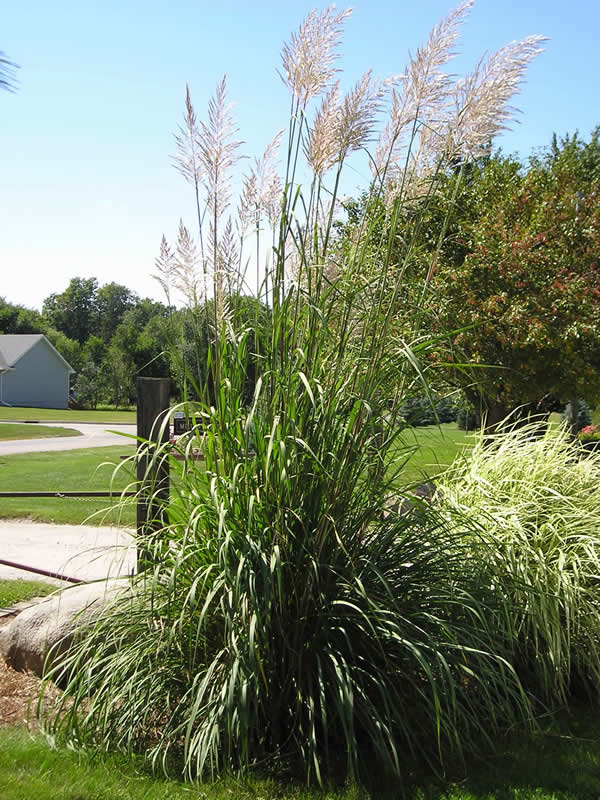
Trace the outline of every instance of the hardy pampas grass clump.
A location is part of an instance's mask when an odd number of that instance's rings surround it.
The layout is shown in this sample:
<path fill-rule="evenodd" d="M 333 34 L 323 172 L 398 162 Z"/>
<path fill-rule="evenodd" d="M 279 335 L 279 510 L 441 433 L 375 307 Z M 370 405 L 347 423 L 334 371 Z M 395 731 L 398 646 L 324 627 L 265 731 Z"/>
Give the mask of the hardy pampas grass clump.
<path fill-rule="evenodd" d="M 176 165 L 196 193 L 198 230 L 194 236 L 182 222 L 174 249 L 163 238 L 156 274 L 167 293 L 183 290 L 191 318 L 209 342 L 207 362 L 200 375 L 188 369 L 183 390 L 192 393 L 201 423 L 176 462 L 169 449 L 155 448 L 154 461 L 170 460 L 174 478 L 170 501 L 155 497 L 161 511 L 159 530 L 144 531 L 139 543 L 152 557 L 152 567 L 133 579 L 129 607 L 113 611 L 83 636 L 62 667 L 68 690 L 51 729 L 76 743 L 143 751 L 155 763 L 195 778 L 227 769 L 286 768 L 322 782 L 325 776 L 359 777 L 362 763 L 398 777 L 421 759 L 437 769 L 446 753 L 472 749 L 506 723 L 529 716 L 529 703 L 507 658 L 511 645 L 493 624 L 499 603 L 491 605 L 486 575 L 435 509 L 383 518 L 387 498 L 403 460 L 390 464 L 392 452 L 401 455 L 399 413 L 405 394 L 426 378 L 420 365 L 433 344 L 418 308 L 405 307 L 407 339 L 401 339 L 394 324 L 413 258 L 410 237 L 398 249 L 395 223 L 401 203 L 418 201 L 418 182 L 432 179 L 452 153 L 437 144 L 446 140 L 458 86 L 442 72 L 470 3 L 464 4 L 437 28 L 400 79 L 376 80 L 368 71 L 346 95 L 336 82 L 338 45 L 347 11 L 312 12 L 282 51 L 282 78 L 291 91 L 291 112 L 279 176 L 278 135 L 245 177 L 239 215 L 231 215 L 231 180 L 241 150 L 223 80 L 209 106 L 208 122 L 198 122 L 188 91 L 184 120 L 176 139 Z M 367 254 L 361 239 L 349 255 L 335 238 L 338 191 L 346 157 L 374 142 L 376 121 L 387 109 L 389 122 L 377 152 L 371 196 L 387 198 L 390 229 L 377 252 Z M 256 324 L 239 312 L 252 278 L 242 251 L 251 241 L 256 248 Z M 504 119 L 506 98 L 500 91 L 495 104 L 489 96 L 482 128 L 493 129 Z M 440 123 L 434 150 L 423 148 L 435 119 Z M 303 169 L 310 169 L 310 187 L 303 192 L 297 182 Z M 427 276 L 414 277 L 416 296 L 426 288 Z M 193 448 L 202 450 L 204 461 L 193 461 Z M 266 226 L 269 246 L 260 248 Z"/>
<path fill-rule="evenodd" d="M 508 421 L 493 437 L 481 438 L 469 459 L 443 476 L 439 488 L 440 502 L 458 530 L 466 521 L 468 535 L 479 551 L 483 539 L 489 547 L 487 559 L 491 585 L 512 610 L 514 652 L 511 659 L 525 684 L 550 705 L 565 702 L 573 690 L 586 691 L 596 699 L 600 690 L 600 502 L 600 458 L 597 454 L 583 457 L 580 445 L 563 429 L 547 428 L 543 423 L 511 428 Z"/>

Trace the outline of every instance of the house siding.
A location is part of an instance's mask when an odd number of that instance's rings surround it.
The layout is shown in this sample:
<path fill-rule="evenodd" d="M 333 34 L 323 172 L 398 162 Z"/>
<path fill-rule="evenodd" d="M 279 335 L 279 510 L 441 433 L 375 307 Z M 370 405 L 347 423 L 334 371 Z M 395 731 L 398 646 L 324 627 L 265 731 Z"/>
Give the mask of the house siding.
<path fill-rule="evenodd" d="M 10 405 L 43 408 L 67 408 L 69 395 L 69 370 L 45 340 L 41 339 L 17 361 L 17 368 L 2 375 L 2 400 Z"/>

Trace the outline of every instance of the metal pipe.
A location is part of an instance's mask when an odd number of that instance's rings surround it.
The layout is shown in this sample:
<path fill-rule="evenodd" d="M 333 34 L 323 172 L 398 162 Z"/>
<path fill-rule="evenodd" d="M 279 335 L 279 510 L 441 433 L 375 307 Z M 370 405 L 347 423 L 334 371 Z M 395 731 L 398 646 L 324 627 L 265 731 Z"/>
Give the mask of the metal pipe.
<path fill-rule="evenodd" d="M 75 584 L 84 583 L 83 580 L 63 575 L 60 573 L 50 571 L 21 564 L 16 562 L 12 562 L 4 559 L 0 559 L 0 564 L 22 570 L 42 575 Z"/>
<path fill-rule="evenodd" d="M 79 492 L 73 491 L 59 491 L 55 492 L 43 491 L 26 491 L 16 492 L 0 492 L 0 498 L 10 498 L 47 497 L 53 498 L 72 497 L 113 497 L 117 498 L 124 497 L 133 497 L 137 495 L 137 492 L 128 492 L 120 493 L 116 492 L 98 491 Z"/>

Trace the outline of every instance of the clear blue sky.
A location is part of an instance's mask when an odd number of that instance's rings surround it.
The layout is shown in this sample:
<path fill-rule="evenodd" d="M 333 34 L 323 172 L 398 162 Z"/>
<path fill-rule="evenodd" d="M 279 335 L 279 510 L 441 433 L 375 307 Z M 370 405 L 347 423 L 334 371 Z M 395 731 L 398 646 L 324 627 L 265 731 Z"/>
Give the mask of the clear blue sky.
<path fill-rule="evenodd" d="M 161 298 L 159 287 L 150 277 L 162 233 L 173 240 L 180 215 L 192 222 L 188 187 L 172 167 L 173 133 L 181 117 L 186 81 L 198 114 L 201 118 L 218 80 L 226 73 L 246 155 L 257 156 L 276 131 L 287 124 L 288 96 L 277 74 L 281 45 L 313 6 L 295 0 L 206 2 L 185 0 L 106 0 L 70 2 L 63 0 L 3 0 L 0 49 L 20 65 L 18 93 L 0 93 L 0 297 L 38 309 L 48 294 L 63 290 L 73 276 L 96 276 L 101 284 L 117 280 L 140 294 Z M 527 84 L 515 103 L 522 111 L 520 123 L 496 142 L 505 150 L 523 155 L 549 143 L 553 131 L 562 134 L 578 129 L 585 139 L 600 120 L 600 7 L 597 0 L 478 0 L 464 29 L 461 54 L 452 65 L 457 74 L 468 71 L 484 51 L 492 51 L 514 39 L 537 33 L 550 37 L 545 51 L 529 69 Z M 356 0 L 352 17 L 347 21 L 341 65 L 348 85 L 370 66 L 381 77 L 402 71 L 408 50 L 424 42 L 431 27 L 456 3 L 433 0 L 400 3 L 387 0 Z M 361 185 L 361 175 L 356 172 L 356 189 Z"/>

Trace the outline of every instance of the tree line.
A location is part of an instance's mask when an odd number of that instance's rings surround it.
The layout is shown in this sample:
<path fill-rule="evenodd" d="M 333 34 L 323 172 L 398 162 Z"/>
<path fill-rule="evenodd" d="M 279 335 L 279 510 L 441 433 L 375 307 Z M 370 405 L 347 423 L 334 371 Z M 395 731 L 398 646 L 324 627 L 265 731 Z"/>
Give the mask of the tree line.
<path fill-rule="evenodd" d="M 151 377 L 165 377 L 170 375 L 169 359 L 165 356 L 169 335 L 169 321 L 175 310 L 148 298 L 141 298 L 130 289 L 114 282 L 100 286 L 96 278 L 74 277 L 63 292 L 50 294 L 44 301 L 41 312 L 0 299 L 0 332 L 8 334 L 43 333 L 75 371 L 71 386 L 74 399 L 79 405 L 94 407 L 99 403 L 108 403 L 118 406 L 135 403 L 135 376 L 141 374 Z"/>
<path fill-rule="evenodd" d="M 41 312 L 11 303 L 0 297 L 0 333 L 7 334 L 43 333 L 75 371 L 72 381 L 72 402 L 78 406 L 94 408 L 102 403 L 118 406 L 135 404 L 135 380 L 137 376 L 170 378 L 174 397 L 192 399 L 199 395 L 202 386 L 208 381 L 207 356 L 212 338 L 214 308 L 211 300 L 197 308 L 177 308 L 149 298 L 141 298 L 126 286 L 113 282 L 100 286 L 96 278 L 74 277 L 63 292 L 50 294 L 44 301 Z M 235 308 L 237 318 L 250 329 L 267 324 L 268 314 L 264 306 L 252 297 L 240 296 L 228 300 Z M 251 398 L 256 377 L 256 359 L 254 355 L 254 335 L 249 340 L 247 371 L 247 396 Z"/>

